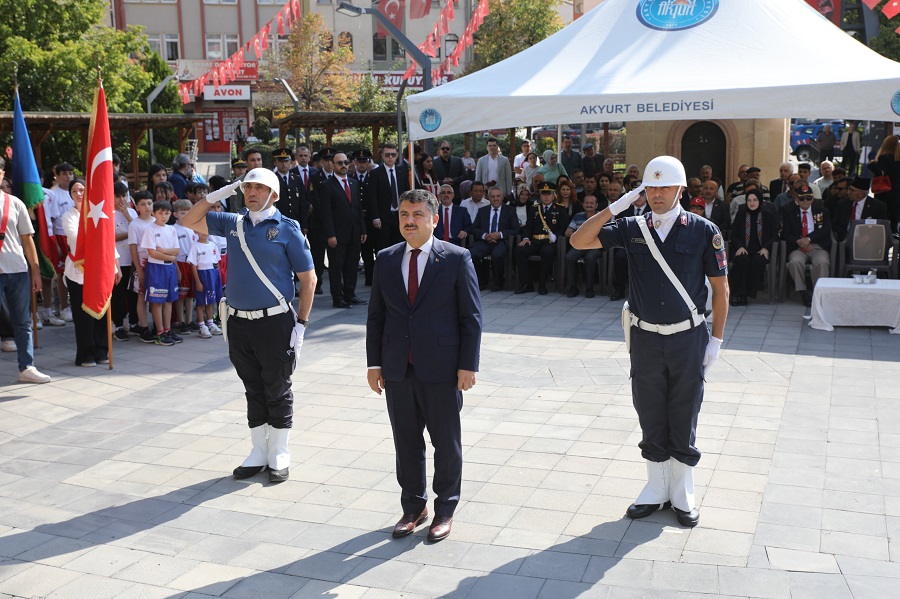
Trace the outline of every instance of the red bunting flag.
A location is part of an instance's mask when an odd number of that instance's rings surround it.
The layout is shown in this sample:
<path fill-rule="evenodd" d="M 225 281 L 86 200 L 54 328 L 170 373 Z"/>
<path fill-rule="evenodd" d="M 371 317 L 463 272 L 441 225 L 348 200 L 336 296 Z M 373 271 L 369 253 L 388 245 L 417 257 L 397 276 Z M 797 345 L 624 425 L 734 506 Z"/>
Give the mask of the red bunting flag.
<path fill-rule="evenodd" d="M 865 5 L 869 8 L 873 10 L 875 10 L 876 5 L 882 0 L 862 0 Z"/>
<path fill-rule="evenodd" d="M 102 82 L 98 81 L 88 135 L 89 145 L 85 194 L 80 208 L 80 219 L 74 264 L 84 275 L 82 309 L 96 319 L 103 317 L 108 309 L 116 274 L 115 257 L 115 232 L 112 153 L 109 123 L 105 95 Z"/>
<path fill-rule="evenodd" d="M 405 8 L 405 0 L 387 0 L 378 4 L 377 10 L 381 13 L 396 27 L 402 31 Z M 380 37 L 385 37 L 389 34 L 379 22 L 377 29 L 377 35 Z"/>
<path fill-rule="evenodd" d="M 270 20 L 259 32 L 258 37 L 261 43 L 261 50 L 264 51 L 268 49 L 269 45 L 269 37 L 272 24 Z"/>
<path fill-rule="evenodd" d="M 300 19 L 302 15 L 301 3 L 300 0 L 291 0 L 291 5 L 293 14 L 293 18 L 295 21 Z"/>
<path fill-rule="evenodd" d="M 414 62 L 410 64 L 410 65 L 406 71 L 403 76 L 403 79 L 407 79 L 408 80 L 415 76 L 416 70 L 416 63 Z"/>
<path fill-rule="evenodd" d="M 454 2 L 449 0 L 442 11 L 442 14 L 446 14 L 448 21 L 452 21 L 455 19 Z"/>
<path fill-rule="evenodd" d="M 275 19 L 276 23 L 276 28 L 277 34 L 282 36 L 285 35 L 285 31 L 284 26 L 283 17 L 281 13 L 276 13 Z"/>
<path fill-rule="evenodd" d="M 410 19 L 420 19 L 425 17 L 429 14 L 431 6 L 431 0 L 410 0 L 410 8 L 409 13 Z"/>
<path fill-rule="evenodd" d="M 898 14 L 900 14 L 900 0 L 892 0 L 885 4 L 882 10 L 883 14 L 889 19 L 893 18 Z"/>
<path fill-rule="evenodd" d="M 218 72 L 214 69 L 211 73 L 212 82 L 215 89 L 218 89 L 219 85 L 219 81 Z"/>

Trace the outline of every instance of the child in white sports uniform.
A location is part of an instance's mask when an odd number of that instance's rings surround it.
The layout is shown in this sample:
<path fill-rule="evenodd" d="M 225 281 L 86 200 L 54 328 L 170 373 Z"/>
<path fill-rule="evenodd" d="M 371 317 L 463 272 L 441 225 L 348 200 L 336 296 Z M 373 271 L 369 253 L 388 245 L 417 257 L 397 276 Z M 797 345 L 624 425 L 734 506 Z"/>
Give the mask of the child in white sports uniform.
<path fill-rule="evenodd" d="M 223 333 L 213 320 L 215 308 L 222 296 L 222 287 L 218 267 L 220 256 L 217 244 L 210 242 L 206 233 L 201 233 L 198 241 L 192 247 L 186 259 L 192 268 L 194 281 L 194 294 L 197 306 L 197 314 L 201 338 L 209 338 L 213 335 L 219 335 Z"/>

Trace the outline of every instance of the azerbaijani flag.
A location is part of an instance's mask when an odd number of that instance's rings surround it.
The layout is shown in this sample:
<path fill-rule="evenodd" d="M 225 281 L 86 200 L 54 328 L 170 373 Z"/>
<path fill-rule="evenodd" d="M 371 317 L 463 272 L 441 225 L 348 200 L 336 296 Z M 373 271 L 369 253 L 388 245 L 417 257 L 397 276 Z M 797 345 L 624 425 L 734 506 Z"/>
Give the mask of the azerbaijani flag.
<path fill-rule="evenodd" d="M 113 287 L 115 283 L 115 235 L 113 169 L 110 130 L 103 83 L 99 81 L 95 96 L 88 138 L 89 144 L 85 195 L 80 209 L 80 221 L 74 263 L 84 274 L 82 309 L 96 319 L 102 318 L 109 307 Z"/>
<path fill-rule="evenodd" d="M 14 195 L 21 199 L 27 208 L 34 208 L 37 223 L 40 248 L 45 259 L 40 261 L 41 273 L 44 278 L 52 278 L 54 274 L 53 265 L 58 262 L 58 251 L 56 242 L 47 226 L 43 203 L 45 198 L 32 147 L 21 106 L 17 87 L 14 94 L 14 100 L 12 180 Z"/>

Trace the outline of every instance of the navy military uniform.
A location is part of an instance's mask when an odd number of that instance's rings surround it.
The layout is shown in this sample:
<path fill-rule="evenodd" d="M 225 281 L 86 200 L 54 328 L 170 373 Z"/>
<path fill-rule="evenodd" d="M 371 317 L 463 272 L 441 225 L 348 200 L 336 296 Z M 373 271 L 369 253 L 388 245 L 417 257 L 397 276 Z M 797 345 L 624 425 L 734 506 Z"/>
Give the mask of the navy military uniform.
<path fill-rule="evenodd" d="M 246 389 L 248 423 L 251 429 L 267 424 L 276 429 L 292 428 L 293 396 L 291 390 L 291 377 L 295 359 L 291 338 L 294 327 L 293 311 L 282 312 L 279 302 L 255 273 L 240 245 L 237 235 L 238 214 L 209 212 L 206 217 L 209 234 L 227 238 L 229 280 L 227 304 L 238 312 L 229 316 L 227 327 L 229 356 Z M 254 226 L 243 208 L 241 223 L 244 229 L 247 246 L 265 275 L 289 302 L 294 296 L 294 273 L 310 271 L 314 268 L 309 245 L 297 221 L 284 216 L 277 210 Z"/>
<path fill-rule="evenodd" d="M 650 462 L 664 462 L 670 458 L 692 467 L 699 463 L 700 453 L 695 446 L 697 420 L 704 392 L 703 361 L 710 334 L 701 315 L 707 300 L 706 277 L 719 277 L 727 275 L 727 258 L 721 233 L 711 221 L 681 210 L 663 243 L 653 227 L 654 213 L 620 219 L 603 227 L 598 236 L 603 248 L 624 248 L 628 255 L 629 289 L 628 301 L 633 314 L 644 326 L 681 324 L 686 329 L 672 334 L 648 331 L 636 326 L 631 327 L 631 370 L 633 400 L 642 430 L 642 439 L 639 445 L 643 457 Z M 645 219 L 660 252 L 685 288 L 700 313 L 693 314 L 652 255 L 639 226 L 639 218 Z"/>
<path fill-rule="evenodd" d="M 277 170 L 273 171 L 278 176 L 280 185 L 279 196 L 279 206 L 282 214 L 297 221 L 303 230 L 309 230 L 309 200 L 302 180 L 296 169 L 291 168 L 284 174 Z M 277 161 L 291 158 L 291 151 L 286 148 L 280 148 L 273 153 L 273 158 Z"/>
<path fill-rule="evenodd" d="M 526 224 L 522 234 L 523 239 L 529 239 L 530 245 L 516 247 L 516 256 L 519 289 L 515 292 L 520 293 L 531 291 L 531 278 L 528 261 L 532 255 L 540 255 L 541 259 L 539 282 L 539 290 L 542 294 L 546 294 L 546 284 L 552 274 L 554 259 L 557 252 L 557 243 L 551 241 L 550 236 L 551 232 L 558 238 L 564 238 L 569 219 L 567 208 L 555 203 L 545 207 L 542 203 L 538 202 L 529 208 Z M 546 182 L 540 192 L 544 193 L 555 190 L 555 185 Z"/>

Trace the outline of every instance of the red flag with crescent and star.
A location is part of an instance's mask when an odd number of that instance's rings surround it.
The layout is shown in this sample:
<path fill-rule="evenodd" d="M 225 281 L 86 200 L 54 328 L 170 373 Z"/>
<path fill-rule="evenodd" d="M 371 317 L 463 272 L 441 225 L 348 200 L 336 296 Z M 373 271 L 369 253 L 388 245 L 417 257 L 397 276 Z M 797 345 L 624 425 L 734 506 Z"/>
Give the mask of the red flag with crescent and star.
<path fill-rule="evenodd" d="M 405 11 L 405 0 L 386 0 L 379 3 L 377 10 L 383 14 L 393 25 L 402 31 Z M 386 37 L 388 34 L 387 30 L 378 22 L 377 29 L 377 33 L 379 37 Z"/>
<path fill-rule="evenodd" d="M 113 171 L 110 129 L 106 101 L 102 81 L 98 81 L 89 129 L 89 147 L 86 178 L 86 188 L 80 212 L 80 221 L 74 262 L 76 267 L 84 273 L 83 298 L 82 309 L 96 319 L 103 317 L 109 306 L 116 275 L 115 258 L 115 235 Z"/>

